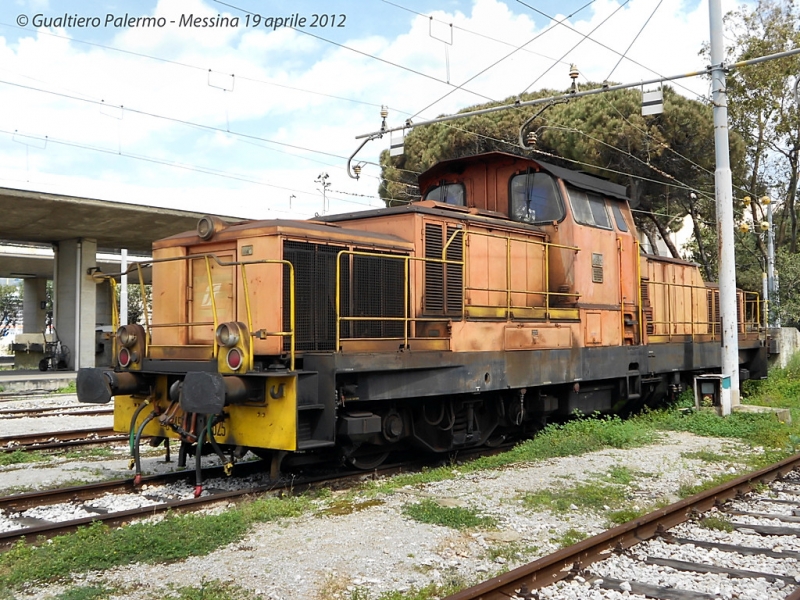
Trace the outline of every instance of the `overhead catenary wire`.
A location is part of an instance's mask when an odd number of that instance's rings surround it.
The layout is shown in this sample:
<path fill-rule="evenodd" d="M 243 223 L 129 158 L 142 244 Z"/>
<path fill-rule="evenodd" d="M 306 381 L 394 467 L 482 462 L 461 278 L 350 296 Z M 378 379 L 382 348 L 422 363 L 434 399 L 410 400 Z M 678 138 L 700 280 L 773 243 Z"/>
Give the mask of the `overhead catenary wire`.
<path fill-rule="evenodd" d="M 463 86 L 472 81 L 484 73 L 518 52 L 523 48 L 552 30 L 553 29 L 546 29 L 539 33 L 529 40 L 521 45 L 516 47 L 511 51 L 476 73 L 465 81 L 436 100 L 414 114 L 411 118 L 414 118 L 426 110 L 437 104 L 459 89 L 463 89 Z M 573 16 L 592 4 L 596 0 L 591 0 L 570 15 L 564 17 L 562 21 L 567 19 Z M 557 62 L 561 62 L 561 59 L 556 59 Z"/>
<path fill-rule="evenodd" d="M 564 58 L 568 55 L 584 42 L 587 40 L 591 40 L 590 35 L 596 31 L 612 18 L 615 15 L 625 6 L 630 2 L 630 0 L 626 0 L 621 4 L 609 15 L 604 19 L 587 34 L 582 34 L 581 32 L 582 39 L 579 41 L 560 57 L 557 62 L 555 62 L 541 74 L 522 91 L 522 94 L 526 92 L 551 70 Z M 529 6 L 520 0 L 516 0 L 525 6 Z M 556 25 L 561 24 L 557 22 Z"/>
<path fill-rule="evenodd" d="M 319 40 L 369 58 L 426 78 L 451 87 L 457 87 L 447 81 L 417 70 L 352 47 L 333 41 L 300 28 L 288 27 L 290 29 L 302 34 Z M 220 0 L 213 0 L 217 3 L 243 13 L 252 15 L 257 14 L 248 10 Z M 466 92 L 492 102 L 496 101 L 489 97 L 465 88 L 459 88 Z"/>
<path fill-rule="evenodd" d="M 661 5 L 664 0 L 660 0 L 656 6 L 639 31 L 628 46 L 626 50 L 622 54 L 619 58 L 617 62 L 611 70 L 609 74 L 606 78 L 606 81 L 610 80 L 615 70 L 619 66 L 623 59 L 627 58 L 628 53 L 636 41 L 647 26 L 652 18 L 655 14 Z"/>
<path fill-rule="evenodd" d="M 1 22 L 0 26 L 33 32 L 39 35 L 44 35 L 80 44 L 109 50 L 119 53 L 134 56 L 203 72 L 223 73 L 221 71 L 185 62 L 121 48 L 57 34 L 41 29 L 37 30 Z M 380 104 L 365 101 L 308 89 L 291 86 L 246 75 L 236 74 L 236 79 L 277 87 L 308 94 L 379 108 Z M 391 108 L 400 112 L 397 108 Z"/>
<path fill-rule="evenodd" d="M 511 47 L 516 47 L 513 43 L 478 32 L 458 25 L 454 23 L 450 23 L 436 18 L 431 15 L 427 15 L 419 12 L 412 9 L 389 0 L 380 0 L 387 4 L 416 15 L 433 20 L 437 22 L 452 26 L 454 29 L 504 45 Z M 522 51 L 550 60 L 555 60 L 551 57 L 527 48 L 522 48 Z M 569 64 L 565 62 L 564 64 Z"/>
<path fill-rule="evenodd" d="M 661 81 L 669 79 L 673 80 L 676 78 L 665 77 L 660 73 L 629 57 L 625 56 L 625 59 L 633 64 L 642 68 L 649 72 L 662 78 Z M 554 17 L 527 3 L 522 0 L 515 0 L 519 3 L 525 6 L 535 12 L 549 19 L 555 21 Z M 589 41 L 619 56 L 623 56 L 620 52 L 601 42 L 588 36 Z M 564 22 L 558 22 L 560 26 L 580 35 L 586 35 Z M 679 83 L 675 84 L 693 95 L 704 97 Z"/>

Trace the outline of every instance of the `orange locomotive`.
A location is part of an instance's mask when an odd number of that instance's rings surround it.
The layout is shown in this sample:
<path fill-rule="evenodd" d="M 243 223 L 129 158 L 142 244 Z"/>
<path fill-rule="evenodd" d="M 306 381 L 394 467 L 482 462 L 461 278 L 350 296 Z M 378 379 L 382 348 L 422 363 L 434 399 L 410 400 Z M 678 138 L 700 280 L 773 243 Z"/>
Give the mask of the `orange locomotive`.
<path fill-rule="evenodd" d="M 137 268 L 152 268 L 152 317 L 145 327 L 129 324 L 118 329 L 115 370 L 80 369 L 77 392 L 81 402 L 104 403 L 115 397 L 115 429 L 130 432 L 138 477 L 138 445 L 142 436 L 180 439 L 180 465 L 192 454 L 197 457 L 199 494 L 199 455 L 211 449 L 228 465 L 247 448 L 272 459 L 275 470 L 287 453 L 296 459 L 336 453 L 358 467 L 373 468 L 392 450 L 412 446 L 439 452 L 498 442 L 540 428 L 549 418 L 578 412 L 628 413 L 681 391 L 695 374 L 720 370 L 718 289 L 702 280 L 697 264 L 641 254 L 624 186 L 520 156 L 492 153 L 441 162 L 419 177 L 424 199 L 406 206 L 325 217 L 310 221 L 273 220 L 224 225 L 206 216 L 196 230 L 155 242 L 152 262 Z M 756 297 L 739 292 L 740 365 L 743 378 L 766 375 L 766 351 Z"/>

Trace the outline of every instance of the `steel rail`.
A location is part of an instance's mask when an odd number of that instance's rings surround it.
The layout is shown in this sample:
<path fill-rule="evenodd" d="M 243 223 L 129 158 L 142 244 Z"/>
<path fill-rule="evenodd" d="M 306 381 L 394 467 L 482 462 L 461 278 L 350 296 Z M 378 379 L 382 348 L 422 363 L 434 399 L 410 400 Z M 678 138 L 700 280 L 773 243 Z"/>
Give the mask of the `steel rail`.
<path fill-rule="evenodd" d="M 449 596 L 443 600 L 507 600 L 516 595 L 523 587 L 532 590 L 548 586 L 593 563 L 608 557 L 612 551 L 626 549 L 656 536 L 669 529 L 738 495 L 751 491 L 755 485 L 766 484 L 785 475 L 800 466 L 800 453 L 770 466 L 737 478 L 696 495 L 655 511 L 525 565 Z M 788 597 L 794 600 L 800 600 L 800 590 Z"/>
<path fill-rule="evenodd" d="M 47 432 L 31 434 L 18 434 L 0 437 L 0 449 L 4 452 L 39 450 L 98 444 L 127 440 L 128 436 L 115 431 L 110 428 L 95 428 L 76 430 Z"/>
<path fill-rule="evenodd" d="M 6 550 L 22 538 L 35 541 L 74 531 L 80 527 L 99 521 L 111 526 L 115 526 L 165 511 L 190 511 L 202 508 L 208 504 L 224 500 L 242 499 L 251 495 L 277 492 L 297 494 L 331 484 L 338 485 L 361 482 L 367 479 L 393 475 L 438 464 L 449 464 L 450 458 L 437 457 L 435 464 L 429 458 L 411 463 L 404 461 L 368 471 L 352 470 L 336 475 L 327 474 L 279 481 L 271 481 L 263 485 L 236 490 L 214 493 L 204 496 L 104 514 L 74 520 L 43 524 L 22 529 L 0 532 L 0 550 Z M 8 514 L 21 512 L 31 507 L 58 504 L 63 502 L 87 500 L 114 493 L 134 493 L 138 491 L 131 478 L 58 489 L 0 497 L 0 510 Z M 192 482 L 194 470 L 167 473 L 142 477 L 141 484 L 161 484 L 187 479 Z M 269 471 L 264 461 L 251 461 L 236 465 L 237 475 L 245 476 Z M 459 452 L 459 458 L 469 459 L 492 455 L 508 450 L 510 446 L 502 445 L 497 448 L 488 449 L 484 448 Z M 223 476 L 224 470 L 222 466 L 204 469 L 204 479 Z"/>
<path fill-rule="evenodd" d="M 0 409 L 0 420 L 5 419 L 28 417 L 48 416 L 52 415 L 61 416 L 95 416 L 113 414 L 113 408 L 82 409 L 84 407 L 73 405 L 65 406 L 36 408 L 14 409 Z"/>

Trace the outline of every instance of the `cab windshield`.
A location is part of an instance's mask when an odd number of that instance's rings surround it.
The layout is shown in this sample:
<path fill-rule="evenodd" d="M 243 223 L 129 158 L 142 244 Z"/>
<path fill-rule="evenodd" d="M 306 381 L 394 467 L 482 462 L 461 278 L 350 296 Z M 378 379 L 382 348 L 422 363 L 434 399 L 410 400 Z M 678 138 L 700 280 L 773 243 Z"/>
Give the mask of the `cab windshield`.
<path fill-rule="evenodd" d="M 549 174 L 542 172 L 531 172 L 514 176 L 511 180 L 510 215 L 513 220 L 528 223 L 550 223 L 561 220 L 565 215 L 564 208 L 554 180 Z"/>

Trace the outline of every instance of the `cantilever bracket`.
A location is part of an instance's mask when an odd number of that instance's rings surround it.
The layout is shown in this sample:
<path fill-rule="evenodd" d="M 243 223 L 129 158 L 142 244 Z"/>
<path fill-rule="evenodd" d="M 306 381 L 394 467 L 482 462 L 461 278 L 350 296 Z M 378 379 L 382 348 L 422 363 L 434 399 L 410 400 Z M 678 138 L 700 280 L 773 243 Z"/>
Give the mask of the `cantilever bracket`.
<path fill-rule="evenodd" d="M 366 144 L 366 143 L 375 139 L 383 138 L 383 133 L 378 134 L 374 134 L 367 137 L 364 140 L 348 159 L 347 164 L 347 172 L 350 177 L 357 180 L 360 178 L 360 167 L 355 173 L 351 167 L 352 160 L 361 150 Z"/>

